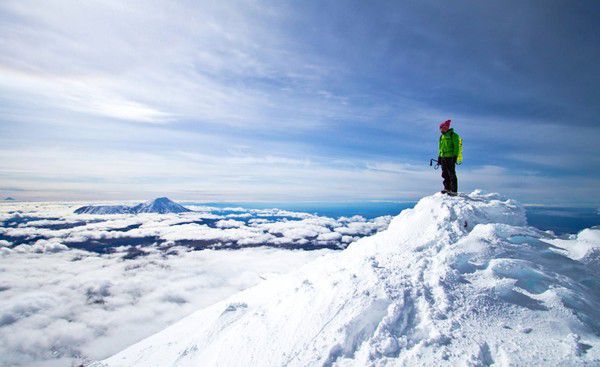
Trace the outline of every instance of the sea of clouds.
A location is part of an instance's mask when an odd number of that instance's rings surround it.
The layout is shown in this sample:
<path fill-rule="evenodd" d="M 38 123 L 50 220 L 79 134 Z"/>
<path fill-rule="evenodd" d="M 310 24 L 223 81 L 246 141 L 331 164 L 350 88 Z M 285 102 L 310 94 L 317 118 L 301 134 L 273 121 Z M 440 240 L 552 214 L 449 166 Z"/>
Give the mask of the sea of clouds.
<path fill-rule="evenodd" d="M 233 248 L 267 246 L 296 249 L 343 248 L 361 237 L 372 234 L 388 226 L 391 216 L 385 216 L 369 219 L 359 216 L 332 218 L 306 213 L 275 209 L 220 208 L 203 206 L 188 206 L 193 212 L 174 214 L 128 214 L 106 215 L 72 214 L 77 205 L 69 204 L 26 204 L 3 205 L 1 215 L 0 240 L 4 241 L 4 252 L 54 252 L 70 248 L 81 248 L 97 252 L 114 252 L 118 246 L 132 246 L 141 251 L 151 245 L 165 249 L 174 246 L 184 246 L 197 249 L 216 248 Z"/>
<path fill-rule="evenodd" d="M 387 228 L 391 216 L 368 219 L 359 216 L 334 218 L 277 209 L 220 208 L 204 206 L 186 206 L 195 212 L 176 214 L 101 215 L 77 215 L 72 212 L 80 204 L 64 203 L 2 203 L 0 209 L 0 366 L 66 366 L 106 357 L 158 331 L 198 309 L 209 305 L 274 275 L 288 272 L 315 258 L 344 247 L 359 238 Z"/>

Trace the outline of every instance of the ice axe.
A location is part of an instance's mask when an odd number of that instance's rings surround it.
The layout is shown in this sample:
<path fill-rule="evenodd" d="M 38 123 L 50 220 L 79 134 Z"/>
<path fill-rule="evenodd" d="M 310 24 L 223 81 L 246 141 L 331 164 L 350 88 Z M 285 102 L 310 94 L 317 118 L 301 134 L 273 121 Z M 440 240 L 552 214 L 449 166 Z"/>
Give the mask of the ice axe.
<path fill-rule="evenodd" d="M 435 159 L 430 159 L 430 161 L 429 165 L 432 166 L 433 166 L 433 162 L 437 163 L 436 164 L 433 168 L 437 170 L 440 165 L 439 161 Z"/>

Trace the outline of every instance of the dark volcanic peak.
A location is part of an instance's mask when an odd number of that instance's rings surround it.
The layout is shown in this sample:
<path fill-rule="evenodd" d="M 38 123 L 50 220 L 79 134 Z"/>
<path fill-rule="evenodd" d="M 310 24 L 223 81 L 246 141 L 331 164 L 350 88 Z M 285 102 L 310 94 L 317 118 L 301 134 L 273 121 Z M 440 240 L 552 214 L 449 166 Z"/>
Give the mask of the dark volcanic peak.
<path fill-rule="evenodd" d="M 165 197 L 161 197 L 150 201 L 133 206 L 116 205 L 84 206 L 75 210 L 75 214 L 127 214 L 150 213 L 157 213 L 161 214 L 189 212 L 190 210 L 176 203 Z"/>
<path fill-rule="evenodd" d="M 7 197 L 3 199 L 6 201 L 15 201 L 15 198 L 11 197 Z"/>

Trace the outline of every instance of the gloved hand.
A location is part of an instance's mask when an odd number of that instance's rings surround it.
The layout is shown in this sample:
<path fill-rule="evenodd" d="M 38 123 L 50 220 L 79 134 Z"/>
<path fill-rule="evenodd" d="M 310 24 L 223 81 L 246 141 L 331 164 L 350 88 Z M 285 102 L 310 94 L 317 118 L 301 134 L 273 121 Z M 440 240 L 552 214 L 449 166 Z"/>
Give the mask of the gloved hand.
<path fill-rule="evenodd" d="M 442 160 L 441 156 L 438 156 L 437 162 L 439 163 L 437 164 L 441 164 Z"/>

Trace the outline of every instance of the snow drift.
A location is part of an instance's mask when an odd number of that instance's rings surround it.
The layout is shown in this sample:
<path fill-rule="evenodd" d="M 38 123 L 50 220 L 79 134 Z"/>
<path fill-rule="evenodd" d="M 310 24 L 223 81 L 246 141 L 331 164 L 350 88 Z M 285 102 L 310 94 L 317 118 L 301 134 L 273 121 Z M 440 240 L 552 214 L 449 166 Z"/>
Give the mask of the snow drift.
<path fill-rule="evenodd" d="M 412 209 L 404 211 L 391 222 L 388 230 L 360 240 L 341 252 L 325 256 L 290 274 L 271 279 L 192 315 L 95 366 L 279 366 L 452 365 L 579 365 L 600 363 L 600 283 L 598 279 L 598 229 L 589 229 L 584 235 L 585 245 L 577 238 L 561 241 L 549 234 L 527 226 L 523 207 L 511 200 L 504 200 L 497 195 L 475 192 L 461 197 L 449 197 L 438 194 L 424 198 Z"/>

